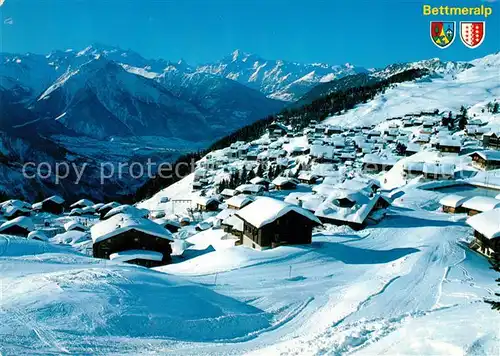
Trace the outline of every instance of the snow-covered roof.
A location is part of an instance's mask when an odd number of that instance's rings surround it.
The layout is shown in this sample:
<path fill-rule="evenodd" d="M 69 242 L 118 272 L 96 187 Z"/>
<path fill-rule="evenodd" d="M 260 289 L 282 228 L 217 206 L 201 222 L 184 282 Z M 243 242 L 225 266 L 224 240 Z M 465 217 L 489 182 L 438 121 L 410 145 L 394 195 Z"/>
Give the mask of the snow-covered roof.
<path fill-rule="evenodd" d="M 301 171 L 298 176 L 298 179 L 303 180 L 310 180 L 318 177 L 319 176 L 309 171 Z"/>
<path fill-rule="evenodd" d="M 60 205 L 64 204 L 65 200 L 61 197 L 57 195 L 54 195 L 50 197 L 45 199 L 43 202 L 51 201 L 55 203 Z"/>
<path fill-rule="evenodd" d="M 99 211 L 107 209 L 112 209 L 120 206 L 120 204 L 116 202 L 110 202 L 103 205 L 99 208 L 96 210 Z"/>
<path fill-rule="evenodd" d="M 8 206 L 14 206 L 22 208 L 28 208 L 28 209 L 32 206 L 28 203 L 20 200 L 15 199 L 11 199 L 0 203 L 0 208 L 4 208 Z"/>
<path fill-rule="evenodd" d="M 19 206 L 14 205 L 10 205 L 4 208 L 4 213 L 3 213 L 5 217 L 9 217 L 12 216 L 18 212 L 26 213 L 30 212 L 30 210 L 26 208 Z"/>
<path fill-rule="evenodd" d="M 486 150 L 482 151 L 476 151 L 470 154 L 470 155 L 477 154 L 484 159 L 488 161 L 500 161 L 500 151 L 496 150 Z"/>
<path fill-rule="evenodd" d="M 451 194 L 442 198 L 439 202 L 442 206 L 446 206 L 456 208 L 461 207 L 464 202 L 470 198 L 471 197 L 466 197 L 456 194 Z"/>
<path fill-rule="evenodd" d="M 46 234 L 42 231 L 41 230 L 37 230 L 29 233 L 27 237 L 29 239 L 37 239 L 43 241 L 48 241 L 49 239 Z"/>
<path fill-rule="evenodd" d="M 109 211 L 105 216 L 106 219 L 118 214 L 126 214 L 131 216 L 144 217 L 148 215 L 149 213 L 150 212 L 146 209 L 140 209 L 130 205 L 121 205 L 119 206 L 114 208 Z"/>
<path fill-rule="evenodd" d="M 464 208 L 478 211 L 482 212 L 495 209 L 496 208 L 500 207 L 500 200 L 496 199 L 492 197 L 482 196 L 476 196 L 469 199 L 462 204 Z"/>
<path fill-rule="evenodd" d="M 466 223 L 474 229 L 489 239 L 500 238 L 500 209 L 493 209 L 488 211 L 478 214 L 467 219 Z"/>
<path fill-rule="evenodd" d="M 233 229 L 239 231 L 243 231 L 243 229 L 244 223 L 242 219 L 235 215 L 231 215 L 222 221 L 223 224 L 226 225 L 232 226 Z"/>
<path fill-rule="evenodd" d="M 403 169 L 412 172 L 422 172 L 423 170 L 424 163 L 422 162 L 404 162 L 403 167 Z"/>
<path fill-rule="evenodd" d="M 214 202 L 219 203 L 218 199 L 215 197 L 199 196 L 197 196 L 193 198 L 194 203 L 202 206 L 206 206 Z"/>
<path fill-rule="evenodd" d="M 359 193 L 353 195 L 349 198 L 360 199 L 360 201 L 356 201 L 353 207 L 341 207 L 335 204 L 335 200 L 330 198 L 320 205 L 315 212 L 316 216 L 334 220 L 344 221 L 353 223 L 362 224 L 375 206 L 377 202 L 380 198 L 380 194 L 375 194 L 372 198 L 364 197 Z"/>
<path fill-rule="evenodd" d="M 9 228 L 13 226 L 18 226 L 25 229 L 29 231 L 33 231 L 35 227 L 33 222 L 31 218 L 23 216 L 22 216 L 12 220 L 4 222 L 0 227 L 0 232 L 4 231 Z"/>
<path fill-rule="evenodd" d="M 111 238 L 124 232 L 131 230 L 136 230 L 161 238 L 172 240 L 172 235 L 168 230 L 148 219 L 124 214 L 119 214 L 113 216 L 94 225 L 91 229 L 92 240 L 95 243 Z"/>
<path fill-rule="evenodd" d="M 83 211 L 81 208 L 73 208 L 70 212 L 69 214 L 70 216 L 75 215 L 82 215 Z"/>
<path fill-rule="evenodd" d="M 332 158 L 334 153 L 334 147 L 330 146 L 322 145 L 311 145 L 310 148 L 310 155 L 311 157 L 324 158 Z"/>
<path fill-rule="evenodd" d="M 145 250 L 125 250 L 127 251 L 122 251 L 110 254 L 109 258 L 114 261 L 123 262 L 132 261 L 130 260 L 138 259 L 154 261 L 160 261 L 163 259 L 163 255 L 161 252 Z"/>
<path fill-rule="evenodd" d="M 443 137 L 438 140 L 438 144 L 441 146 L 450 147 L 461 147 L 461 143 L 460 140 L 454 139 L 451 137 Z"/>
<path fill-rule="evenodd" d="M 422 169 L 424 173 L 433 174 L 449 175 L 453 175 L 454 174 L 455 166 L 454 164 L 442 163 L 444 164 L 438 163 L 424 163 L 424 164 Z"/>
<path fill-rule="evenodd" d="M 82 206 L 86 207 L 93 206 L 94 204 L 93 202 L 87 199 L 81 199 L 70 206 L 70 208 L 79 207 L 77 206 Z"/>
<path fill-rule="evenodd" d="M 32 204 L 32 209 L 34 210 L 38 210 L 42 209 L 43 205 L 43 202 L 39 202 Z"/>
<path fill-rule="evenodd" d="M 258 193 L 264 190 L 264 188 L 262 185 L 254 184 L 244 184 L 239 186 L 236 189 L 236 191 L 241 192 L 243 192 Z"/>
<path fill-rule="evenodd" d="M 75 220 L 72 220 L 64 224 L 64 228 L 66 231 L 77 230 L 75 229 L 87 230 L 87 229 L 84 225 L 79 222 Z"/>
<path fill-rule="evenodd" d="M 304 195 L 310 194 L 311 193 L 303 192 L 292 192 L 285 197 L 284 201 L 287 203 L 296 205 L 300 205 L 300 197 Z"/>
<path fill-rule="evenodd" d="M 237 208 L 241 208 L 253 201 L 253 199 L 249 196 L 244 194 L 240 194 L 232 197 L 225 202 L 229 206 L 233 206 Z"/>
<path fill-rule="evenodd" d="M 297 184 L 297 182 L 294 178 L 279 176 L 280 177 L 276 177 L 272 182 L 275 186 L 281 186 L 288 183 Z"/>
<path fill-rule="evenodd" d="M 274 221 L 284 215 L 292 211 L 293 211 L 301 215 L 318 224 L 321 224 L 318 218 L 314 216 L 311 212 L 294 205 L 286 203 L 282 201 L 267 197 L 261 197 L 235 214 L 250 224 L 257 228 L 260 228 Z"/>
<path fill-rule="evenodd" d="M 221 195 L 228 196 L 232 196 L 236 195 L 236 191 L 232 189 L 226 188 L 221 192 Z"/>
<path fill-rule="evenodd" d="M 252 184 L 255 184 L 270 183 L 270 181 L 268 179 L 260 177 L 256 177 L 250 180 L 251 185 Z"/>
<path fill-rule="evenodd" d="M 363 157 L 362 162 L 366 164 L 377 164 L 390 166 L 394 166 L 397 161 L 398 160 L 393 157 L 383 157 L 378 155 L 372 154 L 367 154 Z"/>

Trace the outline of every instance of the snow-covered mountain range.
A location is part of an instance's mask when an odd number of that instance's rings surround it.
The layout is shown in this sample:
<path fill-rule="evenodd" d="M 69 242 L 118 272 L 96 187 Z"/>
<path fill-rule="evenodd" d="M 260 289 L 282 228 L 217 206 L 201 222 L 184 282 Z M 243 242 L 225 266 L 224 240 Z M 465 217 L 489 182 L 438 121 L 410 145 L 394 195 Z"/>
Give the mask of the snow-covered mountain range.
<path fill-rule="evenodd" d="M 314 86 L 320 83 L 329 82 L 335 79 L 358 73 L 364 73 L 369 71 L 361 67 L 357 67 L 347 63 L 343 65 L 332 65 L 321 63 L 304 64 L 280 60 L 272 60 L 264 59 L 256 55 L 243 52 L 239 50 L 235 50 L 231 55 L 225 57 L 216 63 L 203 65 L 198 67 L 196 71 L 220 75 L 246 85 L 252 88 L 257 89 L 271 98 L 287 101 L 294 101 L 298 99 Z"/>

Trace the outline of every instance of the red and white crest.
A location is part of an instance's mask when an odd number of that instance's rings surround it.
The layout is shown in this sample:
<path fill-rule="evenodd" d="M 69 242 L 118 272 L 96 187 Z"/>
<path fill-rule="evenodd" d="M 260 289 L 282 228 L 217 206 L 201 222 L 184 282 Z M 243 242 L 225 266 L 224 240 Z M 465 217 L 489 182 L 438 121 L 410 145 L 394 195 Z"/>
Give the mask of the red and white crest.
<path fill-rule="evenodd" d="M 472 48 L 477 48 L 483 41 L 485 37 L 485 22 L 460 22 L 460 36 L 462 41 L 467 47 Z"/>

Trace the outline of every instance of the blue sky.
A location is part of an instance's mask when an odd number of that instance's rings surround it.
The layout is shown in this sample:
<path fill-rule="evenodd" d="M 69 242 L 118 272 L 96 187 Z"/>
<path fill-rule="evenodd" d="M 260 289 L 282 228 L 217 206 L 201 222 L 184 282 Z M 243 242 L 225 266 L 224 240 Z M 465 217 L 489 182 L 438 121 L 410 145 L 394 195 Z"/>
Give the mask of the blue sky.
<path fill-rule="evenodd" d="M 265 58 L 291 60 L 301 62 L 351 63 L 367 67 L 378 67 L 391 63 L 437 57 L 447 60 L 469 60 L 500 50 L 500 2 L 466 0 L 440 1 L 368 0 L 364 1 L 340 0 L 163 0 L 6 0 L 0 8 L 0 51 L 46 53 L 54 49 L 83 48 L 91 43 L 98 42 L 135 50 L 147 58 L 184 59 L 193 64 L 214 61 L 237 49 L 258 54 Z M 430 20 L 467 20 L 486 21 L 486 39 L 478 49 L 469 49 L 462 44 L 458 37 L 452 46 L 443 50 L 436 47 L 429 38 L 429 24 Z M 485 5 L 493 7 L 493 15 L 486 19 L 482 17 L 430 17 L 422 15 L 422 4 L 435 5 Z"/>

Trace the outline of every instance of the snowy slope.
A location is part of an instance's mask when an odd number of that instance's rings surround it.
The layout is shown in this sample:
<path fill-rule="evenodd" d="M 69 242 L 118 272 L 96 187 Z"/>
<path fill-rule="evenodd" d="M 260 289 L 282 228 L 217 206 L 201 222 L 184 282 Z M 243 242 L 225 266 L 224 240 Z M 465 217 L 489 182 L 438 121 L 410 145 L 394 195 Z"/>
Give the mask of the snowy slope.
<path fill-rule="evenodd" d="M 400 84 L 365 104 L 358 105 L 352 110 L 340 116 L 333 116 L 326 119 L 325 123 L 349 126 L 378 124 L 389 118 L 401 116 L 411 113 L 417 113 L 421 111 L 432 111 L 437 108 L 441 111 L 458 111 L 462 105 L 466 106 L 472 103 L 487 102 L 500 97 L 500 54 L 496 53 L 471 62 L 474 66 L 455 75 L 447 75 L 435 78 L 426 78 L 412 82 L 407 82 Z"/>

